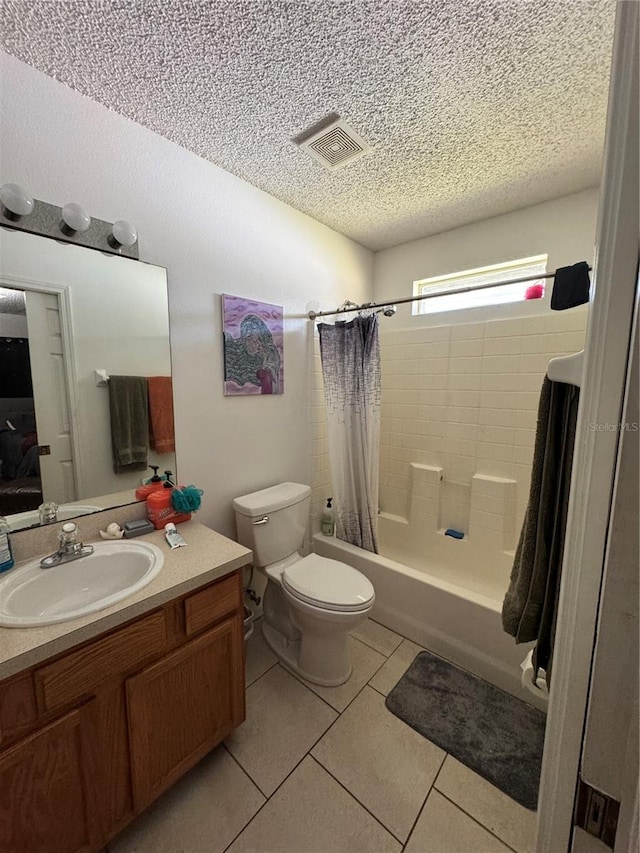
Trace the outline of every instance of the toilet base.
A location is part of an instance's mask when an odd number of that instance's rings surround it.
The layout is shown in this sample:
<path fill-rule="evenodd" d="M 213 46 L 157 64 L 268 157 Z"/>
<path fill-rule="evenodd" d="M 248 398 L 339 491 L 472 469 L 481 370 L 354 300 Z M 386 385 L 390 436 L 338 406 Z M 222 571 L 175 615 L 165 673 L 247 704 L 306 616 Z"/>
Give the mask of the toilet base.
<path fill-rule="evenodd" d="M 286 637 L 265 621 L 262 631 L 265 641 L 286 669 L 312 683 L 329 687 L 338 686 L 344 683 L 350 678 L 352 670 L 351 664 L 346 651 L 346 642 L 343 655 L 338 655 L 335 671 L 330 673 L 325 669 L 324 673 L 309 672 L 304 665 L 305 658 L 314 660 L 314 650 L 309 647 L 309 642 L 302 643 L 301 639 L 292 640 Z"/>

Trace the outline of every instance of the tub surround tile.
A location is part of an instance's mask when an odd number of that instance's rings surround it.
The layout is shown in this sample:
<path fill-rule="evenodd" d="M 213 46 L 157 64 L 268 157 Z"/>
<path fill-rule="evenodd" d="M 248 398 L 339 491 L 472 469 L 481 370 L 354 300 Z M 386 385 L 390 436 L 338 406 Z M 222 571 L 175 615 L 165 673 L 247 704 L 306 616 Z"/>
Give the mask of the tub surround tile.
<path fill-rule="evenodd" d="M 405 848 L 405 853 L 509 853 L 509 848 L 437 791 L 433 790 L 429 796 Z"/>
<path fill-rule="evenodd" d="M 485 337 L 483 352 L 486 355 L 511 355 L 520 354 L 522 338 L 516 335 L 511 337 L 507 336 Z"/>
<path fill-rule="evenodd" d="M 515 547 L 517 530 L 516 525 L 517 481 L 513 479 L 487 476 L 476 474 L 471 481 L 470 519 L 469 536 L 479 542 L 485 543 L 488 548 L 500 551 L 509 551 Z M 484 448 L 498 448 L 501 453 L 509 451 L 513 456 L 513 448 L 485 443 Z"/>
<path fill-rule="evenodd" d="M 329 853 L 400 853 L 401 845 L 314 760 L 307 757 L 232 844 L 227 853 Z"/>
<path fill-rule="evenodd" d="M 419 652 L 425 649 L 409 640 L 404 639 L 397 649 L 387 660 L 384 664 L 369 681 L 370 686 L 385 696 L 392 690 L 411 664 Z"/>
<path fill-rule="evenodd" d="M 408 517 L 419 531 L 433 526 L 434 506 L 423 502 L 410 503 L 411 481 L 408 473 L 410 463 L 443 465 L 447 479 L 469 484 L 474 473 L 518 478 L 518 494 L 525 493 L 532 460 L 523 450 L 510 452 L 516 443 L 515 428 L 534 429 L 541 385 L 550 357 L 583 349 L 586 312 L 551 312 L 549 316 L 514 318 L 476 323 L 412 329 L 410 344 L 407 335 L 382 333 L 381 354 L 383 361 L 381 420 L 381 468 L 386 462 L 398 477 L 393 481 L 380 478 L 380 504 L 388 511 Z M 475 436 L 469 431 L 449 426 L 464 423 L 494 425 L 502 431 Z M 524 498 L 514 504 L 515 527 L 519 529 L 524 512 Z M 475 543 L 481 548 L 500 549 L 498 538 Z M 509 550 L 512 543 L 511 521 L 507 519 L 509 530 L 504 538 Z M 435 401 L 424 396 L 436 393 L 441 396 L 437 412 Z M 464 466 L 455 465 L 452 460 L 463 456 L 469 460 Z M 456 515 L 467 517 L 469 501 Z M 441 505 L 437 514 L 439 521 L 448 514 Z M 417 417 L 410 409 L 418 403 Z M 400 402 L 405 408 L 404 414 L 397 409 Z M 465 409 L 464 418 L 457 413 Z"/>
<path fill-rule="evenodd" d="M 522 806 L 450 755 L 448 755 L 435 783 L 435 787 L 443 794 L 518 853 L 533 853 L 536 828 L 536 813 Z"/>
<path fill-rule="evenodd" d="M 234 731 L 226 743 L 228 749 L 242 767 L 265 795 L 271 795 L 337 717 L 337 713 L 280 666 L 275 666 L 248 688 L 246 696 L 247 704 L 247 717 L 244 723 Z"/>
<path fill-rule="evenodd" d="M 402 842 L 406 841 L 416 818 L 445 757 L 445 752 L 406 725 L 386 709 L 384 697 L 369 687 L 365 688 L 312 750 L 312 755 Z"/>
<path fill-rule="evenodd" d="M 444 471 L 442 467 L 412 462 L 409 466 L 410 475 L 409 496 L 408 494 L 410 504 L 409 517 L 411 524 L 418 524 L 424 529 L 436 530 L 438 526 L 438 519 L 441 496 L 443 489 Z"/>
<path fill-rule="evenodd" d="M 351 636 L 348 639 L 352 664 L 352 673 L 349 679 L 344 684 L 334 687 L 326 687 L 311 683 L 300 677 L 300 681 L 332 707 L 341 713 L 348 706 L 375 673 L 385 663 L 385 657 L 381 654 L 358 640 Z"/>
<path fill-rule="evenodd" d="M 451 330 L 450 335 L 452 341 L 472 339 L 483 339 L 486 324 L 482 323 L 475 323 L 471 324 L 452 324 L 450 328 Z"/>
<path fill-rule="evenodd" d="M 486 338 L 496 337 L 515 336 L 522 334 L 524 328 L 528 327 L 529 318 L 507 318 L 498 320 L 490 321 L 484 324 L 484 330 Z"/>
<path fill-rule="evenodd" d="M 373 620 L 368 618 L 350 634 L 360 641 L 386 657 L 390 656 L 402 642 L 403 638 L 381 624 Z"/>
<path fill-rule="evenodd" d="M 190 853 L 221 853 L 265 802 L 265 798 L 222 745 L 207 756 L 118 837 L 108 844 L 109 853 L 176 853 L 181 850 Z"/>
<path fill-rule="evenodd" d="M 278 658 L 272 651 L 264 639 L 262 631 L 263 620 L 259 619 L 254 622 L 254 630 L 253 634 L 246 644 L 245 681 L 245 685 L 248 687 L 270 669 L 278 662 Z"/>

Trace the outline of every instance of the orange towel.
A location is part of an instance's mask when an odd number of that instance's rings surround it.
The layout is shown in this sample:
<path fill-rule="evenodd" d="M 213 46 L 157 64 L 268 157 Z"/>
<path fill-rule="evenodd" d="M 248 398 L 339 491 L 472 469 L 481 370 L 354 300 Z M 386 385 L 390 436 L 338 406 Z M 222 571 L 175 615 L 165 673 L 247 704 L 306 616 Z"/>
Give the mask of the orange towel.
<path fill-rule="evenodd" d="M 158 376 L 148 378 L 148 385 L 150 440 L 151 447 L 159 454 L 174 452 L 175 446 L 172 383 L 172 377 Z"/>

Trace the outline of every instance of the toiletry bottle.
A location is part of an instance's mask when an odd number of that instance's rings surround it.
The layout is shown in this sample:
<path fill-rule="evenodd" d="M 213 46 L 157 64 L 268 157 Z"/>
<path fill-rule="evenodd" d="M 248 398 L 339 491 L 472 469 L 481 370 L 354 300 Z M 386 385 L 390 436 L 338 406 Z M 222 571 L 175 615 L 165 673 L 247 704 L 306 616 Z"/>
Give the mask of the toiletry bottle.
<path fill-rule="evenodd" d="M 8 523 L 4 517 L 0 516 L 0 573 L 10 569 L 14 566 L 14 562 L 9 535 L 10 528 Z"/>
<path fill-rule="evenodd" d="M 170 522 L 165 525 L 165 537 L 171 549 L 173 550 L 180 547 L 186 546 L 186 542 L 182 536 L 177 531 L 175 523 Z"/>
<path fill-rule="evenodd" d="M 156 529 L 162 529 L 169 522 L 178 523 L 190 520 L 192 514 L 188 513 L 179 513 L 173 507 L 171 501 L 171 497 L 174 487 L 173 483 L 167 480 L 163 483 L 163 487 L 149 494 L 146 501 L 147 509 L 147 517 L 153 524 Z"/>
<path fill-rule="evenodd" d="M 149 482 L 137 488 L 135 492 L 136 499 L 141 500 L 146 500 L 151 493 L 160 489 L 163 488 L 164 481 L 158 474 L 158 466 L 151 465 L 150 467 L 154 472 Z"/>
<path fill-rule="evenodd" d="M 321 534 L 329 536 L 333 536 L 335 527 L 334 510 L 332 506 L 332 499 L 331 497 L 327 499 L 327 503 L 321 517 Z"/>

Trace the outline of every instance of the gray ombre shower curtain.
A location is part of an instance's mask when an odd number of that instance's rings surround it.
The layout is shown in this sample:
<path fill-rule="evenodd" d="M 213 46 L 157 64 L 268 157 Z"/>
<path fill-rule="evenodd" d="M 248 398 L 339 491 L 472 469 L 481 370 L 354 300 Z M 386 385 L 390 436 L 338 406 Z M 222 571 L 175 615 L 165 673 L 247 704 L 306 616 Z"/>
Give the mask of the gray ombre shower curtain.
<path fill-rule="evenodd" d="M 377 554 L 377 530 L 381 377 L 377 316 L 358 316 L 352 321 L 318 325 L 328 427 L 328 449 L 335 510 L 336 534 L 338 538 Z"/>

